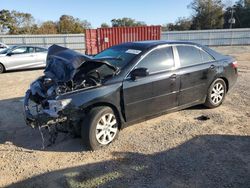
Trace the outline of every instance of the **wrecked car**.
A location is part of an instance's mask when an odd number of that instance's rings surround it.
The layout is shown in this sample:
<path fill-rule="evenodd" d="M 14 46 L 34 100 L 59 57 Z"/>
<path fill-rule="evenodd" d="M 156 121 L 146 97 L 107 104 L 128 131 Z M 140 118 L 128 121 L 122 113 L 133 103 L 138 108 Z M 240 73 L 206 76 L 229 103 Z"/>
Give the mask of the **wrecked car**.
<path fill-rule="evenodd" d="M 159 41 L 143 41 L 126 43 L 111 47 L 93 57 L 90 57 L 66 48 L 54 45 L 49 48 L 44 75 L 33 82 L 27 91 L 24 102 L 24 111 L 26 124 L 34 128 L 39 128 L 46 127 L 50 129 L 53 127 L 62 127 L 61 131 L 70 132 L 81 136 L 84 142 L 90 149 L 95 150 L 100 148 L 109 144 L 117 138 L 119 130 L 135 122 L 163 113 L 182 109 L 199 104 L 204 104 L 211 109 L 221 105 L 225 97 L 226 93 L 230 90 L 237 80 L 237 62 L 231 57 L 222 55 L 204 46 L 194 43 L 189 42 Z"/>

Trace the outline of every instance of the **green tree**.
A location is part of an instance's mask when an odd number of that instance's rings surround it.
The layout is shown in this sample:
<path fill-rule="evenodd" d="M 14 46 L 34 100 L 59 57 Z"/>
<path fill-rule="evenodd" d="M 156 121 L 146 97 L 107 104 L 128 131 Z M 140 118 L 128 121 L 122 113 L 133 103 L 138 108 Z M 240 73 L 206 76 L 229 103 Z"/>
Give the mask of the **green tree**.
<path fill-rule="evenodd" d="M 244 7 L 249 9 L 250 7 L 250 0 L 241 0 L 239 1 L 243 1 L 244 5 Z"/>
<path fill-rule="evenodd" d="M 183 18 L 178 18 L 177 22 L 175 23 L 176 27 L 176 30 L 181 30 L 179 31 L 184 30 L 189 30 L 191 29 L 192 21 L 192 20 L 188 18 L 182 17 Z"/>
<path fill-rule="evenodd" d="M 101 26 L 101 28 L 109 28 L 110 26 L 110 25 L 106 23 L 102 23 Z"/>
<path fill-rule="evenodd" d="M 0 13 L 0 21 L 1 29 L 4 30 L 8 31 L 9 34 L 31 34 L 34 23 L 34 19 L 32 15 L 28 13 L 24 13 L 15 11 L 3 10 L 1 10 Z"/>
<path fill-rule="evenodd" d="M 191 28 L 194 29 L 218 29 L 223 28 L 224 20 L 224 18 L 223 5 L 221 0 L 193 0 L 193 1 L 189 6 L 189 8 L 193 9 L 194 12 L 192 18 L 192 24 Z"/>
<path fill-rule="evenodd" d="M 8 10 L 7 10 L 4 9 L 0 11 L 0 25 L 1 33 L 6 32 L 12 31 L 10 32 L 12 32 L 16 30 L 15 26 L 14 28 L 14 23 L 15 21 L 12 16 L 11 12 Z"/>
<path fill-rule="evenodd" d="M 113 19 L 111 20 L 112 26 L 115 27 L 124 27 L 139 26 L 146 26 L 145 22 L 139 21 L 137 21 L 134 19 L 123 17 L 125 18 Z"/>
<path fill-rule="evenodd" d="M 189 18 L 181 17 L 180 18 L 179 17 L 175 23 L 164 24 L 162 27 L 162 30 L 165 31 L 177 31 L 190 30 L 191 28 L 192 22 Z"/>
<path fill-rule="evenodd" d="M 230 24 L 229 25 L 229 20 L 231 17 L 231 12 L 233 8 L 233 16 L 235 20 L 235 24 L 232 26 L 235 28 L 249 28 L 250 26 L 250 0 L 240 0 L 234 4 L 233 7 L 227 7 L 224 15 L 225 25 L 224 23 L 224 28 L 229 28 Z"/>
<path fill-rule="evenodd" d="M 37 34 L 56 34 L 58 33 L 57 28 L 57 23 L 56 23 L 52 21 L 45 21 L 47 22 L 43 22 L 39 28 L 37 30 Z"/>
<path fill-rule="evenodd" d="M 15 30 L 10 31 L 11 34 L 32 34 L 32 28 L 34 24 L 34 20 L 35 21 L 32 15 L 28 13 L 24 13 L 16 11 L 12 11 L 11 14 L 14 21 L 14 26 Z"/>
<path fill-rule="evenodd" d="M 67 15 L 62 15 L 59 20 L 58 25 L 58 32 L 61 33 L 65 34 L 74 33 L 82 33 L 87 29 L 91 27 L 91 24 L 86 20 L 81 20 L 78 18 L 74 18 L 73 16 Z"/>

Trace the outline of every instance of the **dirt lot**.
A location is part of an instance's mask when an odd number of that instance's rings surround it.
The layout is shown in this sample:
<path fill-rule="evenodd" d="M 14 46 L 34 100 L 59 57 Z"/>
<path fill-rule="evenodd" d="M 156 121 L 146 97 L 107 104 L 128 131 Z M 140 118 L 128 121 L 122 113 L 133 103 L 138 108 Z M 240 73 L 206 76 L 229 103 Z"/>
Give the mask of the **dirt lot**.
<path fill-rule="evenodd" d="M 216 109 L 209 109 L 199 106 L 178 112 L 169 114 L 144 122 L 135 125 L 125 129 L 121 132 L 118 140 L 107 148 L 99 151 L 93 152 L 86 151 L 81 139 L 74 139 L 67 135 L 61 135 L 56 144 L 43 150 L 41 149 L 41 139 L 38 131 L 30 128 L 25 125 L 22 114 L 22 98 L 31 81 L 42 74 L 42 70 L 11 72 L 0 75 L 1 86 L 0 91 L 0 187 L 98 187 L 219 187 L 250 187 L 250 47 L 217 47 L 217 51 L 235 56 L 239 63 L 239 78 L 237 84 L 227 97 L 223 105 Z M 195 118 L 205 114 L 211 118 L 206 121 L 200 121 Z"/>

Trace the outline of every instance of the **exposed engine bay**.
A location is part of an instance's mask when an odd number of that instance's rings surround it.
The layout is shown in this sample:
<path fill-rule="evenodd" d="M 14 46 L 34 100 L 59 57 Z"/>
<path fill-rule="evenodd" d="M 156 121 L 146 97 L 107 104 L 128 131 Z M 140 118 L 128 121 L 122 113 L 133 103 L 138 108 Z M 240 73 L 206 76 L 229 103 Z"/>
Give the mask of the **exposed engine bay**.
<path fill-rule="evenodd" d="M 50 131 L 53 127 L 52 137 L 56 135 L 59 130 L 58 127 L 62 127 L 61 132 L 67 132 L 73 128 L 74 128 L 75 124 L 79 123 L 80 119 L 72 119 L 70 116 L 72 115 L 70 109 L 66 109 L 69 105 L 70 107 L 71 99 L 58 100 L 59 96 L 75 91 L 89 89 L 100 86 L 107 80 L 119 72 L 117 68 L 110 65 L 107 61 L 109 57 L 101 59 L 95 59 L 66 48 L 54 45 L 49 48 L 44 75 L 40 77 L 31 84 L 29 89 L 26 93 L 24 104 L 25 119 L 27 124 L 34 128 L 46 128 Z M 52 142 L 56 139 L 51 138 Z"/>

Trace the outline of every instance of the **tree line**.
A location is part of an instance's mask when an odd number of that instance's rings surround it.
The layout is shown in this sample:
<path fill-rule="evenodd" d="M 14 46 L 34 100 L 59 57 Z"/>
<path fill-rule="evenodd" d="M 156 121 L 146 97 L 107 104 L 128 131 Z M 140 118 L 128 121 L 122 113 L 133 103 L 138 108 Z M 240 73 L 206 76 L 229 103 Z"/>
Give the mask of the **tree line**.
<path fill-rule="evenodd" d="M 193 0 L 193 2 L 187 7 L 193 10 L 192 15 L 188 18 L 183 17 L 177 19 L 176 23 L 170 23 L 163 25 L 163 30 L 167 31 L 168 30 L 172 31 L 177 30 L 192 30 L 215 29 L 239 28 L 250 28 L 250 0 L 240 0 L 236 1 L 233 5 L 228 6 L 228 5 L 223 4 L 221 0 Z"/>
<path fill-rule="evenodd" d="M 59 34 L 79 33 L 83 33 L 85 29 L 90 28 L 91 28 L 91 24 L 86 20 L 81 20 L 78 18 L 74 18 L 73 16 L 67 15 L 62 15 L 59 19 L 58 21 L 46 21 L 40 24 L 36 23 L 34 18 L 31 14 L 27 13 L 24 13 L 13 10 L 14 11 L 5 10 L 1 10 L 0 13 L 0 33 L 17 34 Z"/>
<path fill-rule="evenodd" d="M 184 30 L 191 30 L 214 29 L 231 28 L 229 27 L 238 28 L 245 28 L 250 27 L 250 0 L 239 0 L 232 5 L 228 6 L 223 4 L 221 0 L 193 0 L 188 7 L 192 10 L 192 14 L 189 18 L 183 17 L 178 18 L 176 22 L 172 23 L 163 24 L 162 27 L 163 31 Z M 46 21 L 38 24 L 34 18 L 31 14 L 27 13 L 20 12 L 13 10 L 12 11 L 3 9 L 4 10 L 0 10 L 0 33 L 17 34 L 60 34 L 79 33 L 83 33 L 87 29 L 91 28 L 91 23 L 86 20 L 82 20 L 69 15 L 62 15 L 58 21 Z M 106 23 L 103 23 L 99 26 L 103 28 L 108 27 L 141 26 L 146 26 L 147 24 L 141 21 L 137 21 L 134 19 L 124 17 L 126 18 L 111 19 L 110 24 Z"/>

